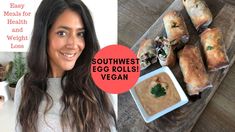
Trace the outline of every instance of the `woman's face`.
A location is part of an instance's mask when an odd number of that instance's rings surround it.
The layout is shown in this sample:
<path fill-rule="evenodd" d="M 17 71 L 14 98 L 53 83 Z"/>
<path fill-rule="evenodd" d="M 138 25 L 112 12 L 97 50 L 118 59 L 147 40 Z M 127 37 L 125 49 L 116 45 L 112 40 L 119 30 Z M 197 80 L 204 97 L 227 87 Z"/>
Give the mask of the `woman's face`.
<path fill-rule="evenodd" d="M 64 71 L 71 70 L 74 66 L 76 61 L 82 52 L 85 47 L 85 43 L 83 35 L 84 35 L 84 27 L 81 16 L 72 10 L 66 9 L 56 20 L 49 32 L 48 40 L 49 38 L 48 53 L 49 60 L 51 67 L 51 73 L 50 73 L 52 77 L 60 77 L 63 75 Z"/>

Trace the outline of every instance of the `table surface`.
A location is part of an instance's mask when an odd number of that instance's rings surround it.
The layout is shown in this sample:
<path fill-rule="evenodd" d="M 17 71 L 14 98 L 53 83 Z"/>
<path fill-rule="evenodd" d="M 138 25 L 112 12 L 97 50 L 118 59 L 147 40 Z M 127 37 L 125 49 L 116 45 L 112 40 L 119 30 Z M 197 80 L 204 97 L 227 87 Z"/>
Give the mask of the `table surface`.
<path fill-rule="evenodd" d="M 118 15 L 119 19 L 118 23 L 118 27 L 119 43 L 120 43 L 129 47 L 132 47 L 136 42 L 149 28 L 161 15 L 174 0 L 150 0 L 146 1 L 142 0 L 120 0 L 119 2 Z M 235 93 L 235 83 L 234 79 L 235 75 L 235 65 L 233 65 L 225 78 L 203 113 L 199 120 L 194 127 L 193 131 L 201 131 L 214 130 L 216 131 L 235 130 L 235 103 L 235 99 L 232 93 Z M 119 116 L 118 127 L 119 131 L 155 131 L 159 129 L 153 129 L 154 127 L 150 126 L 144 122 L 129 92 L 124 94 L 119 95 L 119 104 L 118 102 Z M 230 4 L 235 5 L 234 1 L 230 0 L 225 0 Z M 168 122 L 166 118 L 164 122 Z M 171 126 L 173 124 L 167 124 Z"/>

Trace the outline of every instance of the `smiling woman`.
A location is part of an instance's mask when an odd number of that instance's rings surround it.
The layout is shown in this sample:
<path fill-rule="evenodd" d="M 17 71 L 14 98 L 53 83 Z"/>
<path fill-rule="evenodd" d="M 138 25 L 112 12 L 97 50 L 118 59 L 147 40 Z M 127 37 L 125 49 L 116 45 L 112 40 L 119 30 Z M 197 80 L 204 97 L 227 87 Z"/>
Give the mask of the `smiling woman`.
<path fill-rule="evenodd" d="M 71 70 L 74 66 L 76 61 L 82 52 L 85 47 L 84 36 L 84 28 L 83 24 L 82 19 L 77 13 L 69 9 L 66 9 L 57 19 L 49 32 L 49 41 L 48 50 L 49 60 L 51 67 L 51 76 L 54 77 L 61 77 L 63 74 L 65 70 Z"/>
<path fill-rule="evenodd" d="M 90 69 L 91 61 L 95 53 L 99 50 L 99 46 L 91 16 L 86 6 L 79 0 L 43 0 L 36 13 L 34 26 L 29 53 L 28 52 L 27 60 L 29 71 L 26 75 L 19 80 L 16 88 L 15 101 L 16 108 L 18 112 L 17 117 L 16 131 L 31 132 L 46 132 L 54 131 L 59 132 L 63 131 L 68 132 L 72 131 L 85 132 L 94 132 L 98 131 L 103 132 L 115 130 L 116 120 L 114 110 L 107 94 L 98 88 L 94 83 L 90 74 Z"/>

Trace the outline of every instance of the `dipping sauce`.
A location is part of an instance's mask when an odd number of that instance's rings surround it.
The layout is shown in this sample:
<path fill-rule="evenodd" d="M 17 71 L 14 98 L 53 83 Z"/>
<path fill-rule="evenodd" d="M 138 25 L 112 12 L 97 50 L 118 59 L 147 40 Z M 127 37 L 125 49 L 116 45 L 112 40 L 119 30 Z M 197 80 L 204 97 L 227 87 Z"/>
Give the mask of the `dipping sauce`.
<path fill-rule="evenodd" d="M 175 104 L 180 101 L 180 97 L 171 79 L 167 73 L 163 72 L 161 73 L 156 75 L 141 82 L 134 87 L 136 93 L 143 107 L 147 113 L 150 116 L 159 112 Z M 160 83 L 161 87 L 165 89 L 165 94 L 158 97 L 153 94 L 152 89 L 159 85 Z"/>

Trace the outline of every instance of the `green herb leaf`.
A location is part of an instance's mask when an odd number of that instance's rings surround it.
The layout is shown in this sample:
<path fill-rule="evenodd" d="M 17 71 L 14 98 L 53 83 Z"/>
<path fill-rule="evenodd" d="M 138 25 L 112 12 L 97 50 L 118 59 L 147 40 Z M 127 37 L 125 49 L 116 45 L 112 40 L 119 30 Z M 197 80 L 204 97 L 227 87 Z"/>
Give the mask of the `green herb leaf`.
<path fill-rule="evenodd" d="M 165 51 L 163 50 L 165 49 L 160 49 L 158 53 L 159 54 L 161 54 L 165 59 L 167 56 L 167 55 Z"/>
<path fill-rule="evenodd" d="M 152 94 L 156 97 L 160 97 L 166 95 L 166 91 L 165 91 L 164 87 L 161 86 L 161 84 L 158 84 L 154 86 L 151 90 L 151 94 Z"/>
<path fill-rule="evenodd" d="M 160 36 L 159 39 L 162 40 L 163 40 L 163 36 Z"/>
<path fill-rule="evenodd" d="M 207 50 L 212 50 L 214 48 L 211 46 L 207 46 Z"/>

